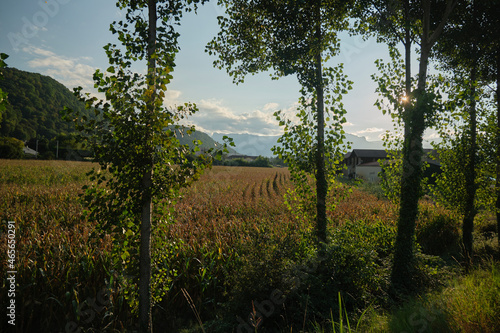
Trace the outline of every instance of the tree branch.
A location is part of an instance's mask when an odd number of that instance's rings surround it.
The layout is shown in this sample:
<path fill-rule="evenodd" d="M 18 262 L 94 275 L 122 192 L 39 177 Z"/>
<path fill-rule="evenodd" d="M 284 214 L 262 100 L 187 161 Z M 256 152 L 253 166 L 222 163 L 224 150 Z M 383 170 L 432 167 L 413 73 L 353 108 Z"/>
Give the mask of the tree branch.
<path fill-rule="evenodd" d="M 435 43 L 442 32 L 446 23 L 447 22 L 450 15 L 456 5 L 458 1 L 459 0 L 448 0 L 446 8 L 442 18 L 437 28 L 433 31 L 432 35 L 428 38 L 428 42 L 429 46 L 431 46 Z M 429 36 L 425 35 L 426 39 Z"/>

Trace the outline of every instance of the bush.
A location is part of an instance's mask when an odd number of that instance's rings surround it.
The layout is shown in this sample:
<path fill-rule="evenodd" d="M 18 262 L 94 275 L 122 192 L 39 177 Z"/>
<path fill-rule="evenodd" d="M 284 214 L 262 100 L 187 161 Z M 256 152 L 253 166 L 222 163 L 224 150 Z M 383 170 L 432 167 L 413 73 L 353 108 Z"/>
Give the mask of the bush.
<path fill-rule="evenodd" d="M 287 296 L 284 307 L 287 309 L 286 318 L 296 318 L 297 322 L 292 323 L 288 322 L 287 326 L 302 326 L 305 322 L 323 325 L 331 320 L 331 312 L 335 317 L 338 313 L 338 296 L 340 292 L 346 310 L 350 312 L 365 308 L 371 304 L 386 303 L 389 280 L 390 255 L 392 254 L 395 236 L 395 229 L 380 222 L 370 225 L 358 220 L 358 223 L 347 223 L 335 230 L 325 248 L 319 252 L 314 252 L 305 260 L 296 264 L 289 272 L 288 281 L 293 281 L 294 286 Z M 360 314 L 354 312 L 354 317 Z"/>
<path fill-rule="evenodd" d="M 417 224 L 416 233 L 417 242 L 421 247 L 422 252 L 426 254 L 442 256 L 447 254 L 456 255 L 460 253 L 460 225 L 456 216 L 450 215 L 450 211 L 445 211 L 429 205 L 424 205 L 421 209 L 419 220 Z"/>
<path fill-rule="evenodd" d="M 22 141 L 14 138 L 6 137 L 0 137 L 0 158 L 9 159 L 19 159 L 23 158 L 24 154 L 23 150 L 24 144 Z"/>
<path fill-rule="evenodd" d="M 282 304 L 288 297 L 295 287 L 293 278 L 289 279 L 291 267 L 297 258 L 302 256 L 300 247 L 303 243 L 294 236 L 281 239 L 273 237 L 271 233 L 263 228 L 263 230 L 251 232 L 248 244 L 242 244 L 232 271 L 226 283 L 227 301 L 221 304 L 221 309 L 224 316 L 221 320 L 216 320 L 207 324 L 208 331 L 212 332 L 253 331 L 252 322 L 250 318 L 255 307 L 261 320 L 258 326 L 260 332 L 268 332 L 270 328 L 281 322 Z"/>

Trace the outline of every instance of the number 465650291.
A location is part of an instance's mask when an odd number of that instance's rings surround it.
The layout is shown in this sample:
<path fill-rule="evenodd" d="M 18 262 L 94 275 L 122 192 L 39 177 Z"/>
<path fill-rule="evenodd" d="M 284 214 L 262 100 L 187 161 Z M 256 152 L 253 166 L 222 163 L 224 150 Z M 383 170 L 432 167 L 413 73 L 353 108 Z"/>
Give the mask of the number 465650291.
<path fill-rule="evenodd" d="M 13 221 L 9 221 L 8 224 L 8 249 L 7 253 L 8 257 L 8 265 L 9 269 L 14 270 L 15 268 L 15 261 L 16 253 L 15 249 L 16 243 L 15 235 L 16 237 L 15 222 Z"/>

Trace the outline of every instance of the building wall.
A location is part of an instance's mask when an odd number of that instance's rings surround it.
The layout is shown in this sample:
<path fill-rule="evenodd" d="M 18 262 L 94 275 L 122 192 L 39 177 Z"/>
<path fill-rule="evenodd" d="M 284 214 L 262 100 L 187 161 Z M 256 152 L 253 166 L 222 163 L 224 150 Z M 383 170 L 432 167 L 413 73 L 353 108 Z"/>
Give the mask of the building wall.
<path fill-rule="evenodd" d="M 356 168 L 356 174 L 357 178 L 362 178 L 367 181 L 373 183 L 379 183 L 380 179 L 379 179 L 378 175 L 382 170 L 380 166 L 359 166 L 359 164 Z"/>

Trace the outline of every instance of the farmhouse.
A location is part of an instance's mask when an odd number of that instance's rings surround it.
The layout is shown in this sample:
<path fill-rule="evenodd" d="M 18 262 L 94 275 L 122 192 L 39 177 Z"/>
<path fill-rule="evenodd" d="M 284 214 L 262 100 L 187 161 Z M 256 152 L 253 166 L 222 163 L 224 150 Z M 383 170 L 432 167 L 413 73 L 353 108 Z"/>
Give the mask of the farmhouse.
<path fill-rule="evenodd" d="M 344 164 L 346 165 L 346 169 L 344 169 L 344 175 L 350 179 L 363 179 L 369 182 L 376 183 L 380 182 L 379 175 L 382 169 L 378 160 L 387 160 L 383 163 L 392 163 L 388 159 L 387 153 L 385 150 L 363 149 L 355 149 L 344 156 Z M 424 149 L 424 162 L 427 162 L 428 166 L 424 172 L 424 177 L 428 177 L 431 184 L 434 180 L 434 176 L 433 175 L 441 172 L 441 166 L 435 150 L 431 149 Z"/>
<path fill-rule="evenodd" d="M 23 153 L 27 156 L 37 156 L 38 154 L 38 152 L 33 149 L 30 148 L 26 146 L 24 147 L 23 148 Z"/>
<path fill-rule="evenodd" d="M 227 160 L 231 160 L 240 159 L 249 162 L 255 161 L 258 157 L 259 156 L 252 156 L 241 154 L 230 154 L 226 155 L 226 157 Z"/>
<path fill-rule="evenodd" d="M 379 182 L 378 175 L 382 170 L 379 164 L 378 160 L 383 160 L 387 159 L 387 153 L 385 150 L 365 149 L 355 149 L 348 153 L 344 156 L 344 162 L 347 168 L 344 171 L 344 175 L 351 179 L 361 178 L 371 182 Z"/>

